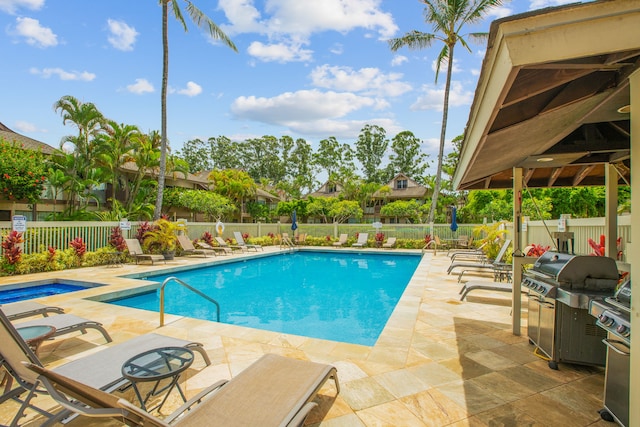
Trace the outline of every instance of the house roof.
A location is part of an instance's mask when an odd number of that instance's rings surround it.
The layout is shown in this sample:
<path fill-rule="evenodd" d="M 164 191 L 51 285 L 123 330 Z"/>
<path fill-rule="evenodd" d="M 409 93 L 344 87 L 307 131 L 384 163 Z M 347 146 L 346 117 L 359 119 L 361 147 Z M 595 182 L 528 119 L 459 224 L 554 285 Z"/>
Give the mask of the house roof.
<path fill-rule="evenodd" d="M 513 167 L 522 167 L 526 185 L 530 187 L 554 187 L 604 184 L 605 163 L 615 164 L 619 172 L 619 184 L 630 183 L 630 101 L 629 76 L 640 67 L 640 0 L 615 1 L 602 0 L 588 3 L 578 3 L 516 15 L 494 21 L 491 26 L 487 50 L 463 140 L 459 164 L 454 175 L 454 186 L 459 189 L 511 188 Z"/>
<path fill-rule="evenodd" d="M 40 150 L 44 154 L 50 155 L 56 150 L 47 144 L 17 133 L 6 126 L 0 122 L 0 138 L 1 138 L 9 142 L 17 142 L 22 144 L 24 148 L 36 151 Z"/>
<path fill-rule="evenodd" d="M 378 198 L 384 197 L 390 199 L 410 199 L 423 198 L 427 193 L 428 189 L 403 173 L 399 173 L 386 184 L 391 191 L 383 196 L 379 190 L 373 193 L 373 197 Z M 396 188 L 395 182 L 400 179 L 406 179 L 408 184 L 406 188 Z"/>

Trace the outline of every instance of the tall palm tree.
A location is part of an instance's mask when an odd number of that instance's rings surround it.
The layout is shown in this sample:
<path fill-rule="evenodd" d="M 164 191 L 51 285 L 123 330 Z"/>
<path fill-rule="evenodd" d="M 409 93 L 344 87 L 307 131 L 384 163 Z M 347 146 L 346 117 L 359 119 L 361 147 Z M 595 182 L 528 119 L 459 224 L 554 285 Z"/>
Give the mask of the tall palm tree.
<path fill-rule="evenodd" d="M 441 65 L 446 62 L 447 68 L 439 149 L 437 168 L 431 206 L 427 222 L 433 222 L 437 206 L 437 201 L 440 191 L 444 149 L 448 115 L 449 97 L 455 46 L 459 43 L 468 50 L 471 51 L 465 37 L 461 32 L 465 25 L 478 22 L 490 8 L 502 5 L 503 0 L 421 0 L 425 5 L 425 22 L 431 24 L 433 33 L 426 33 L 414 30 L 399 38 L 389 39 L 390 49 L 394 52 L 405 46 L 411 49 L 422 49 L 430 46 L 434 40 L 441 41 L 444 45 L 438 56 L 436 71 L 436 84 Z M 488 33 L 469 33 L 468 37 L 473 40 L 486 40 Z"/>
<path fill-rule="evenodd" d="M 188 29 L 177 0 L 159 0 L 162 8 L 162 31 L 163 53 L 163 69 L 161 95 L 161 151 L 158 181 L 158 190 L 154 214 L 154 219 L 159 219 L 161 212 L 165 179 L 165 174 L 167 155 L 167 97 L 168 75 L 168 60 L 169 56 L 168 47 L 168 13 L 169 5 L 171 5 L 171 11 L 177 21 L 181 24 L 186 32 Z M 236 46 L 218 26 L 189 0 L 183 0 L 186 4 L 186 10 L 191 19 L 198 27 L 208 29 L 210 35 L 237 52 Z"/>

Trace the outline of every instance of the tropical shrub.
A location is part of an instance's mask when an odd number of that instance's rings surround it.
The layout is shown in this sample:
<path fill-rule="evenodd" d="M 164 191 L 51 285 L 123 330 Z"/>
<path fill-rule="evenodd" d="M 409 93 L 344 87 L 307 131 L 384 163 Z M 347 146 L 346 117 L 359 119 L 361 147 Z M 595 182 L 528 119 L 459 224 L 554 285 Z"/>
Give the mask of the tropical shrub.
<path fill-rule="evenodd" d="M 11 231 L 5 238 L 2 243 L 3 254 L 2 263 L 2 269 L 12 274 L 15 270 L 15 265 L 20 261 L 22 254 L 22 250 L 19 245 L 24 242 L 22 235 L 23 234 L 16 231 Z"/>
<path fill-rule="evenodd" d="M 109 240 L 109 244 L 119 252 L 123 252 L 126 248 L 126 243 L 123 236 L 122 237 L 122 232 L 119 226 L 115 226 L 117 227 L 112 228 L 111 233 Z"/>

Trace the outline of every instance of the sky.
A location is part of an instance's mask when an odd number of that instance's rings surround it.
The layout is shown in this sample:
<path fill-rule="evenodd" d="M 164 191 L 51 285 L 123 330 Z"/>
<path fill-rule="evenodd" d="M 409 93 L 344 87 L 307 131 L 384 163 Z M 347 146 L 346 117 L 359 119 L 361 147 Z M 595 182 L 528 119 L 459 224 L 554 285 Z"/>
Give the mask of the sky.
<path fill-rule="evenodd" d="M 436 58 L 443 45 L 437 41 L 428 49 L 390 51 L 387 40 L 413 31 L 432 32 L 431 26 L 424 21 L 424 4 L 418 0 L 193 0 L 194 4 L 220 27 L 238 47 L 236 53 L 193 24 L 186 12 L 186 2 L 179 0 L 188 31 L 169 15 L 169 62 L 168 137 L 173 153 L 189 140 L 223 136 L 239 141 L 268 135 L 304 138 L 316 149 L 320 140 L 333 136 L 343 143 L 354 143 L 365 124 L 383 126 L 389 139 L 407 129 L 420 139 L 434 170 L 440 133 L 446 65 L 442 69 L 436 84 Z M 162 63 L 161 10 L 158 0 L 119 0 L 101 1 L 71 0 L 0 0 L 0 121 L 12 130 L 58 148 L 62 137 L 78 133 L 70 124 L 65 125 L 52 105 L 66 94 L 94 104 L 106 117 L 120 123 L 135 125 L 145 132 L 160 129 Z M 470 43 L 471 53 L 459 46 L 455 52 L 447 136 L 448 141 L 464 132 L 486 46 Z M 464 33 L 488 31 L 491 20 L 521 12 L 569 3 L 576 0 L 512 0 L 491 11 L 483 22 L 465 28 Z"/>

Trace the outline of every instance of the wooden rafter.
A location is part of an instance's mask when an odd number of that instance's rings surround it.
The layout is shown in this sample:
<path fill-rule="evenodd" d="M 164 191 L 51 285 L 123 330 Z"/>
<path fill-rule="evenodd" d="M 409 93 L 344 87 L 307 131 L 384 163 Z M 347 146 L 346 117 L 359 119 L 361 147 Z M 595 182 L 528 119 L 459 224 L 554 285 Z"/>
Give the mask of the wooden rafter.
<path fill-rule="evenodd" d="M 573 184 L 572 184 L 574 187 L 579 185 L 584 179 L 595 167 L 595 165 L 586 165 L 581 168 L 581 169 L 575 177 L 574 176 Z"/>
<path fill-rule="evenodd" d="M 553 186 L 555 182 L 559 177 L 561 173 L 564 168 L 562 167 L 556 167 L 558 168 L 554 168 L 550 175 L 548 183 L 548 187 L 553 187 Z"/>
<path fill-rule="evenodd" d="M 527 184 L 535 171 L 535 169 L 533 168 L 528 168 L 524 174 L 523 177 L 524 182 Z"/>

